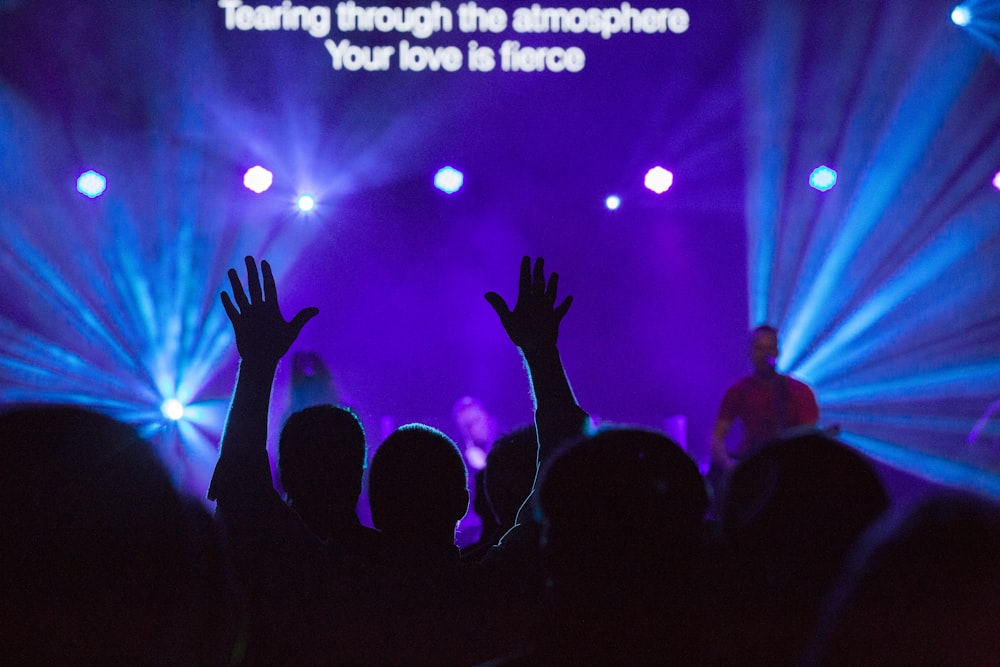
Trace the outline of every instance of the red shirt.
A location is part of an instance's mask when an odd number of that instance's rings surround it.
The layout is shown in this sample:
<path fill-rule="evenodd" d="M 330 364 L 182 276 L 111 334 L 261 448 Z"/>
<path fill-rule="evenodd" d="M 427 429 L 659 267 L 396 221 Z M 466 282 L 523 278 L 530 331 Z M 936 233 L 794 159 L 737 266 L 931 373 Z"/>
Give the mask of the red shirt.
<path fill-rule="evenodd" d="M 735 458 L 742 458 L 758 446 L 777 437 L 782 430 L 798 426 L 817 424 L 819 417 L 819 410 L 814 393 L 807 385 L 786 375 L 776 374 L 770 377 L 749 376 L 741 380 L 727 390 L 720 409 L 719 419 L 731 422 L 738 420 L 743 424 L 744 439 L 738 450 L 732 453 Z"/>

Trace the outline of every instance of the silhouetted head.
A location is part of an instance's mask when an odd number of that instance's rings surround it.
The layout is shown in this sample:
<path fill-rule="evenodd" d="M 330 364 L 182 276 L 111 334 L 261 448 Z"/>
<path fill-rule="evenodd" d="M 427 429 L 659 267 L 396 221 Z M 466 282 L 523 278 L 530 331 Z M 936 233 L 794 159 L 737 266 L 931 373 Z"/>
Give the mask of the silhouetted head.
<path fill-rule="evenodd" d="M 518 511 L 532 490 L 537 470 L 537 437 L 534 425 L 530 425 L 505 434 L 494 442 L 487 458 L 485 482 L 486 494 L 493 511 L 502 527 L 511 527 L 515 521 Z"/>
<path fill-rule="evenodd" d="M 612 428 L 587 437 L 563 450 L 544 470 L 539 481 L 539 509 L 543 523 L 542 553 L 557 597 L 576 596 L 601 604 L 617 598 L 624 604 L 661 604 L 666 590 L 689 575 L 693 557 L 701 545 L 702 523 L 708 500 L 704 483 L 695 463 L 672 440 L 658 432 L 629 428 Z"/>
<path fill-rule="evenodd" d="M 286 421 L 280 435 L 278 464 L 282 485 L 293 506 L 314 505 L 318 504 L 343 510 L 355 510 L 361 490 L 364 470 L 367 459 L 367 449 L 363 427 L 354 412 L 348 409 L 327 404 L 309 407 L 292 414 Z"/>
<path fill-rule="evenodd" d="M 387 437 L 375 453 L 369 473 L 369 497 L 374 525 L 386 533 L 439 542 L 450 532 L 452 544 L 457 523 L 467 513 L 469 502 L 466 467 L 455 443 L 440 431 L 421 424 L 410 424 L 401 427 Z"/>
<path fill-rule="evenodd" d="M 750 357 L 755 373 L 765 375 L 774 372 L 779 351 L 777 330 L 769 325 L 762 325 L 752 329 L 750 343 Z"/>
<path fill-rule="evenodd" d="M 829 597 L 809 665 L 995 665 L 1000 654 L 1000 634 L 996 629 L 996 619 L 1000 617 L 1000 507 L 996 503 L 964 494 L 948 494 L 929 498 L 900 516 L 890 516 L 874 526 L 856 548 L 844 575 Z"/>
<path fill-rule="evenodd" d="M 482 537 L 490 537 L 492 532 L 496 530 L 499 525 L 495 514 L 486 494 L 485 485 L 485 468 L 476 472 L 473 477 L 474 491 L 472 504 L 472 508 L 475 513 L 480 519 L 482 530 L 481 529 Z"/>
<path fill-rule="evenodd" d="M 777 441 L 752 454 L 733 471 L 723 500 L 722 521 L 724 532 L 742 562 L 751 566 L 755 577 L 771 586 L 810 595 L 824 587 L 836 573 L 854 542 L 888 507 L 888 498 L 881 479 L 863 456 L 846 445 L 819 433 L 815 433 Z"/>
<path fill-rule="evenodd" d="M 178 493 L 147 442 L 139 438 L 133 429 L 111 418 L 78 407 L 22 407 L 0 415 L 0 446 L 5 456 L 0 489 L 0 628 L 0 655 L 13 664 L 223 664 L 231 661 L 235 603 L 224 546 L 207 511 L 197 502 Z"/>

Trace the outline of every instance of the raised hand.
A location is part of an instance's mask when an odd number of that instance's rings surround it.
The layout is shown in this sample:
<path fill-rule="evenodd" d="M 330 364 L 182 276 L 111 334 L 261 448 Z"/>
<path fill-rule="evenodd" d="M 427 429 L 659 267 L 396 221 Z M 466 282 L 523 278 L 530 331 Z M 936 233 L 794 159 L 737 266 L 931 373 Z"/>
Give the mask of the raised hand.
<path fill-rule="evenodd" d="M 245 260 L 247 272 L 249 299 L 235 269 L 229 269 L 228 274 L 233 294 L 232 299 L 224 290 L 220 296 L 224 307 L 233 327 L 239 354 L 243 360 L 274 364 L 286 353 L 307 321 L 320 312 L 314 307 L 302 309 L 290 321 L 286 321 L 281 314 L 274 280 L 270 266 L 266 260 L 261 262 L 262 283 L 254 258 L 247 255 Z"/>
<path fill-rule="evenodd" d="M 566 297 L 560 305 L 556 306 L 558 280 L 558 273 L 552 272 L 547 283 L 544 271 L 544 258 L 537 258 L 533 271 L 530 257 L 526 256 L 521 260 L 519 290 L 515 307 L 511 310 L 504 299 L 496 292 L 489 292 L 484 296 L 497 313 L 504 328 L 514 344 L 526 352 L 555 346 L 561 321 L 569 309 L 572 302 L 572 296 Z"/>

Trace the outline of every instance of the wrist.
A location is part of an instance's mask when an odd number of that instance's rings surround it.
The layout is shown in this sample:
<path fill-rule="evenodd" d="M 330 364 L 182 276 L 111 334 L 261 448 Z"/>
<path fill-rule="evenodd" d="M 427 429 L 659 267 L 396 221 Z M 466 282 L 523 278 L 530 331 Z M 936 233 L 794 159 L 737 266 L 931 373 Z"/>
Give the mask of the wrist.
<path fill-rule="evenodd" d="M 239 365 L 239 368 L 242 373 L 263 374 L 275 374 L 279 360 L 260 357 L 241 357 Z"/>
<path fill-rule="evenodd" d="M 555 342 L 549 343 L 542 343 L 530 342 L 518 346 L 525 358 L 529 360 L 550 357 L 558 354 L 557 348 Z"/>

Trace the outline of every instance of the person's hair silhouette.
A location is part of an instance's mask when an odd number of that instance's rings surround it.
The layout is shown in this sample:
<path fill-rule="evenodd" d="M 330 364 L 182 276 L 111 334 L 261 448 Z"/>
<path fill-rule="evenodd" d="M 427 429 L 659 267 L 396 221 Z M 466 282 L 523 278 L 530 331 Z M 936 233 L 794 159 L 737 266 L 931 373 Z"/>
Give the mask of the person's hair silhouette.
<path fill-rule="evenodd" d="M 367 449 L 363 427 L 353 411 L 327 404 L 308 407 L 292 414 L 285 422 L 279 438 L 278 468 L 282 486 L 287 496 L 289 505 L 297 511 L 307 525 L 323 540 L 338 537 L 346 528 L 357 524 L 356 507 L 362 489 L 363 477 L 367 461 Z"/>
<path fill-rule="evenodd" d="M 0 485 L 0 606 L 0 660 L 7 664 L 229 664 L 234 657 L 238 604 L 224 542 L 203 506 L 177 492 L 149 443 L 139 438 L 133 428 L 109 417 L 80 407 L 38 406 L 11 409 L 0 416 L 0 442 L 6 458 Z"/>
<path fill-rule="evenodd" d="M 369 497 L 374 525 L 384 532 L 416 541 L 454 544 L 456 524 L 468 511 L 467 469 L 455 443 L 443 433 L 426 425 L 409 424 L 396 429 L 379 447 L 374 455 L 369 473 Z"/>

